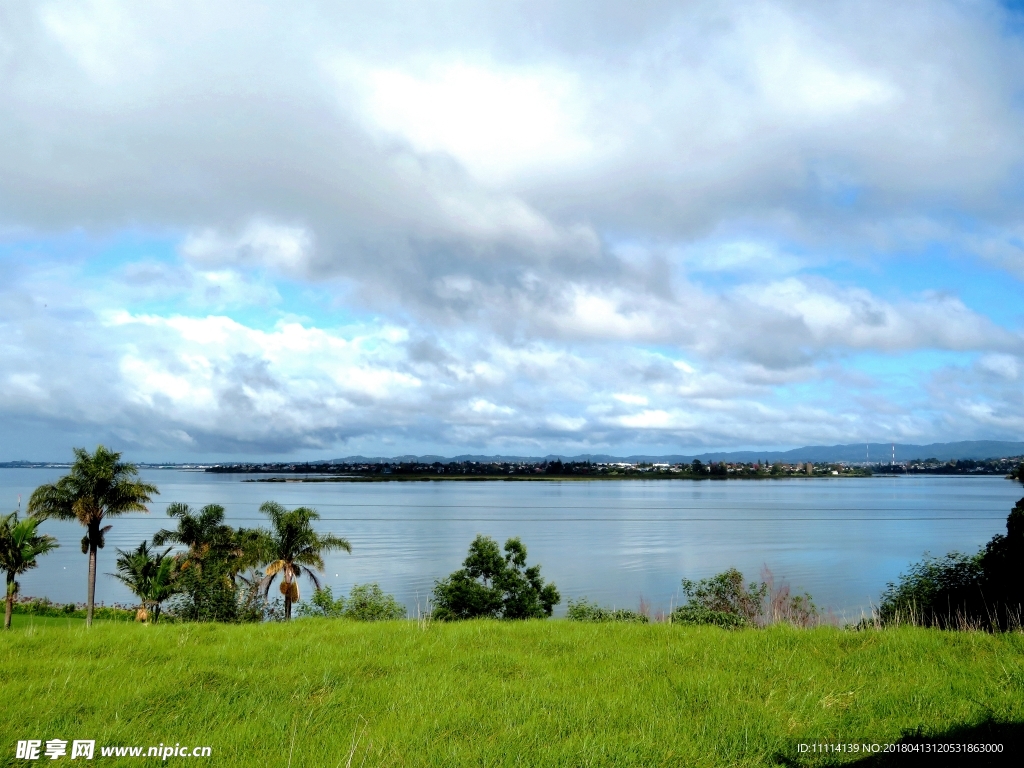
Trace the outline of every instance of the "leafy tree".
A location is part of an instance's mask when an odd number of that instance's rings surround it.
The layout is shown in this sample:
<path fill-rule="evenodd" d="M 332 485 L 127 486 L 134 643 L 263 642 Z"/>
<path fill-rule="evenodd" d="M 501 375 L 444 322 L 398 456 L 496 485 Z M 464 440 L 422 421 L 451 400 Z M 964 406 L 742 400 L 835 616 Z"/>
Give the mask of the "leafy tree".
<path fill-rule="evenodd" d="M 158 493 L 157 486 L 139 481 L 137 466 L 121 461 L 121 454 L 100 445 L 92 455 L 82 448 L 74 448 L 75 460 L 69 473 L 55 483 L 40 486 L 32 494 L 28 508 L 30 514 L 37 517 L 79 521 L 88 531 L 82 540 L 82 552 L 88 554 L 88 586 L 86 624 L 91 627 L 94 611 L 97 557 L 98 550 L 104 547 L 105 535 L 112 526 L 103 524 L 106 518 L 132 512 L 149 512 L 145 504 L 151 501 L 151 495 Z"/>
<path fill-rule="evenodd" d="M 980 553 L 979 561 L 984 574 L 985 593 L 989 600 L 1000 606 L 1003 613 L 1000 624 L 1003 628 L 1012 623 L 1014 613 L 1019 626 L 1021 619 L 1022 603 L 1024 603 L 1024 497 L 1015 504 L 1008 517 L 1006 525 L 1007 531 L 1006 535 L 996 535 L 986 546 L 984 551 Z"/>
<path fill-rule="evenodd" d="M 17 512 L 13 512 L 0 520 L 0 570 L 6 571 L 6 591 L 4 629 L 10 629 L 14 601 L 19 589 L 16 577 L 37 566 L 37 558 L 58 547 L 56 539 L 52 536 L 39 534 L 37 530 L 41 520 L 30 516 L 20 520 Z"/>
<path fill-rule="evenodd" d="M 136 618 L 144 621 L 148 620 L 151 610 L 154 623 L 158 622 L 161 603 L 170 598 L 174 593 L 175 559 L 169 555 L 170 547 L 161 553 L 150 548 L 148 542 L 142 541 L 135 550 L 127 551 L 118 549 L 117 574 L 111 574 L 131 590 L 140 599 L 140 608 Z"/>
<path fill-rule="evenodd" d="M 510 619 L 544 618 L 551 616 L 554 605 L 560 603 L 560 596 L 554 584 L 545 584 L 540 575 L 540 566 L 526 567 L 527 550 L 518 537 L 506 540 L 503 557 L 496 541 L 479 534 L 471 544 L 462 569 L 435 583 L 433 595 L 434 608 L 433 616 L 441 620 L 453 620 L 483 617 Z"/>
<path fill-rule="evenodd" d="M 319 519 L 319 514 L 313 509 L 302 507 L 289 511 L 276 502 L 265 502 L 259 510 L 269 517 L 272 529 L 267 540 L 263 559 L 267 564 L 262 586 L 264 597 L 268 594 L 271 585 L 277 576 L 281 576 L 280 590 L 284 598 L 285 620 L 290 620 L 292 604 L 299 600 L 298 578 L 305 574 L 312 582 L 315 589 L 321 588 L 317 573 L 324 569 L 323 554 L 331 551 L 342 550 L 351 553 L 351 545 L 346 539 L 330 534 L 319 534 L 312 528 L 312 522 Z"/>

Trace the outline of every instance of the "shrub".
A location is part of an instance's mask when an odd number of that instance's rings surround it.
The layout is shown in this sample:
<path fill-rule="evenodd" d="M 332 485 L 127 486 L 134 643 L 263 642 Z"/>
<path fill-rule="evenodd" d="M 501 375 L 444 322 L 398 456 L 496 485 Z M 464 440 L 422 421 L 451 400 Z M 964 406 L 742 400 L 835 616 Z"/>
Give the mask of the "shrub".
<path fill-rule="evenodd" d="M 297 612 L 299 616 L 316 616 L 332 618 L 347 618 L 360 621 L 398 620 L 406 617 L 408 611 L 392 595 L 384 593 L 377 583 L 362 585 L 354 585 L 348 598 L 342 597 L 335 600 L 330 586 L 315 590 L 309 603 L 300 603 Z"/>
<path fill-rule="evenodd" d="M 686 625 L 712 625 L 727 628 L 739 628 L 749 626 L 750 622 L 741 616 L 732 612 L 711 610 L 705 607 L 690 604 L 676 608 L 671 615 L 671 622 Z"/>
<path fill-rule="evenodd" d="M 392 595 L 384 593 L 377 583 L 363 585 L 354 585 L 345 604 L 344 615 L 349 618 L 361 621 L 371 621 L 394 620 L 406 618 L 407 610 Z"/>
<path fill-rule="evenodd" d="M 488 537 L 478 535 L 471 544 L 462 569 L 435 583 L 433 594 L 433 617 L 440 620 L 454 620 L 486 617 L 508 619 L 550 618 L 554 606 L 560 601 L 560 596 L 554 584 L 545 584 L 540 575 L 540 566 L 526 567 L 527 551 L 519 538 L 510 538 L 505 542 L 503 558 L 496 541 Z"/>
<path fill-rule="evenodd" d="M 820 616 L 809 594 L 793 596 L 787 583 L 776 587 L 772 572 L 766 566 L 762 573 L 762 581 L 745 584 L 743 574 L 734 568 L 698 582 L 683 578 L 682 587 L 688 602 L 676 608 L 671 615 L 672 623 L 713 625 L 728 628 L 752 626 L 764 626 L 775 623 L 788 623 L 800 626 L 811 626 L 818 623 Z"/>
<path fill-rule="evenodd" d="M 169 600 L 168 612 L 183 620 L 190 621 L 213 621 L 236 622 L 248 617 L 242 617 L 240 597 L 228 559 L 211 555 L 202 562 L 180 570 L 174 584 L 179 593 Z"/>
<path fill-rule="evenodd" d="M 584 597 L 574 601 L 570 599 L 568 603 L 567 618 L 572 621 L 591 622 L 616 622 L 649 623 L 649 618 L 644 614 L 626 609 L 610 609 L 602 607 L 595 602 L 590 602 Z"/>
<path fill-rule="evenodd" d="M 331 586 L 326 586 L 319 589 L 315 589 L 309 602 L 301 602 L 297 607 L 297 615 L 301 617 L 306 616 L 330 618 L 339 618 L 344 615 L 345 605 L 345 597 L 334 600 Z"/>
<path fill-rule="evenodd" d="M 744 585 L 743 574 L 734 567 L 713 577 L 696 582 L 686 579 L 682 579 L 682 588 L 688 599 L 687 603 L 675 609 L 672 614 L 672 621 L 676 623 L 693 624 L 711 624 L 727 627 L 745 626 L 754 622 L 762 613 L 762 607 L 769 590 L 765 583 Z"/>
<path fill-rule="evenodd" d="M 959 552 L 952 552 L 940 558 L 928 556 L 911 566 L 907 572 L 901 575 L 898 583 L 889 583 L 882 597 L 876 618 L 883 624 L 909 623 L 927 626 L 945 627 L 964 623 L 977 614 L 977 604 L 983 601 L 981 583 L 983 574 L 979 555 L 969 556 Z"/>
<path fill-rule="evenodd" d="M 945 628 L 977 627 L 992 630 L 1003 630 L 1020 627 L 1024 592 L 1024 518 L 1024 499 L 1020 499 L 1007 517 L 1007 533 L 994 536 L 983 549 L 974 555 L 952 552 L 941 558 L 927 556 L 901 575 L 899 582 L 888 584 L 875 618 L 881 625 L 905 622 Z"/>

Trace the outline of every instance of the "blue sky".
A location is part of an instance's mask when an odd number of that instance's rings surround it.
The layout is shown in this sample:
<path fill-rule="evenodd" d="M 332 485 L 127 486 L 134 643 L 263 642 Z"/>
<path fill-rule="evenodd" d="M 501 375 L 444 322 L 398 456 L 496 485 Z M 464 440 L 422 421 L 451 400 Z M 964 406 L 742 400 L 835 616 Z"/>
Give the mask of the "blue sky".
<path fill-rule="evenodd" d="M 1022 439 L 1020 393 L 1024 375 L 1024 186 L 1024 62 L 1019 7 L 995 3 L 652 2 L 634 3 L 215 4 L 142 5 L 128 2 L 37 2 L 0 9 L 0 460 L 61 458 L 75 445 L 110 444 L 139 459 L 301 458 L 406 453 L 680 452 L 846 442 Z"/>

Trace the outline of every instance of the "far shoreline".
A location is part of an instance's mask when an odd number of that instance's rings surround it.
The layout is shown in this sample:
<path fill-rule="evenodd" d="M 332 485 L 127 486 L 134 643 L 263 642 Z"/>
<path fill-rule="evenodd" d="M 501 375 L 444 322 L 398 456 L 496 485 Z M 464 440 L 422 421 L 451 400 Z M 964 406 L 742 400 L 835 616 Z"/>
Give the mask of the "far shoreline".
<path fill-rule="evenodd" d="M 520 475 L 507 476 L 497 475 L 411 475 L 359 476 L 287 477 L 247 478 L 239 481 L 246 483 L 370 483 L 393 482 L 596 482 L 619 481 L 726 481 L 777 481 L 792 480 L 801 481 L 826 479 L 830 480 L 915 477 L 945 477 L 960 478 L 969 477 L 986 478 L 1001 477 L 994 474 L 890 473 L 873 474 L 761 476 L 727 476 L 697 477 L 690 475 L 576 475 L 562 476 L 540 475 L 536 476 Z M 1014 480 L 1013 476 L 1005 475 L 1001 479 Z"/>

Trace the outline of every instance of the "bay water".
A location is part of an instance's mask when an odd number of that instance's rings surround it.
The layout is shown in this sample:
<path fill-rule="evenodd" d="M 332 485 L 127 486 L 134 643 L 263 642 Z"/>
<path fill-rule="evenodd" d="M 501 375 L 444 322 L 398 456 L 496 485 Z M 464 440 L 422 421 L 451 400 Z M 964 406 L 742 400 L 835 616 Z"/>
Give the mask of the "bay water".
<path fill-rule="evenodd" d="M 681 601 L 680 579 L 700 579 L 735 566 L 755 580 L 766 566 L 797 593 L 809 592 L 819 607 L 833 610 L 840 619 L 856 621 L 876 603 L 884 587 L 927 551 L 938 556 L 954 549 L 972 553 L 1005 528 L 1007 513 L 1024 492 L 1021 484 L 997 477 L 916 476 L 857 478 L 798 478 L 773 480 L 471 481 L 340 483 L 257 483 L 252 476 L 215 474 L 196 471 L 145 469 L 141 475 L 161 490 L 148 513 L 116 517 L 99 556 L 97 602 L 131 604 L 133 596 L 112 577 L 117 548 L 128 549 L 175 522 L 164 515 L 167 503 L 222 504 L 232 526 L 267 525 L 257 507 L 270 499 L 289 507 L 311 506 L 322 515 L 317 528 L 348 538 L 353 552 L 328 554 L 323 582 L 342 595 L 356 583 L 376 582 L 403 602 L 413 615 L 426 609 L 433 582 L 459 568 L 473 537 L 480 532 L 500 541 L 518 535 L 527 547 L 530 564 L 540 563 L 543 577 L 556 583 L 563 599 L 555 614 L 564 614 L 567 599 L 586 596 L 607 606 L 637 608 L 641 597 L 655 609 L 667 610 Z M 84 529 L 75 522 L 47 521 L 42 529 L 58 538 L 61 548 L 40 559 L 40 567 L 20 577 L 22 595 L 46 596 L 59 603 L 85 600 L 87 560 L 79 548 Z M 40 484 L 57 480 L 67 469 L 0 469 L 0 511 L 12 510 Z M 302 597 L 309 597 L 313 587 L 302 580 Z"/>

